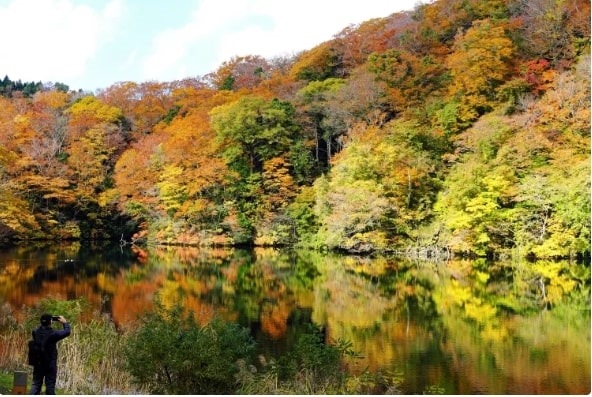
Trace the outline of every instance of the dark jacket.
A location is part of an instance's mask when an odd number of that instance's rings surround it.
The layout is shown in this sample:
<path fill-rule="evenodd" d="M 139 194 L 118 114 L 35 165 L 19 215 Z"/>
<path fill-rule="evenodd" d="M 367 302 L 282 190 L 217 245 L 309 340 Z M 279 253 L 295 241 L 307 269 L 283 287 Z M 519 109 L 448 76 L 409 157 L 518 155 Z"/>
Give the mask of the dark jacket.
<path fill-rule="evenodd" d="M 57 342 L 69 336 L 71 332 L 70 326 L 68 322 L 63 324 L 63 330 L 54 330 L 51 326 L 47 326 L 41 325 L 32 331 L 32 336 L 34 340 L 37 332 L 42 334 L 51 333 L 46 342 L 45 346 L 46 356 L 51 363 L 57 361 L 58 354 L 57 351 Z"/>

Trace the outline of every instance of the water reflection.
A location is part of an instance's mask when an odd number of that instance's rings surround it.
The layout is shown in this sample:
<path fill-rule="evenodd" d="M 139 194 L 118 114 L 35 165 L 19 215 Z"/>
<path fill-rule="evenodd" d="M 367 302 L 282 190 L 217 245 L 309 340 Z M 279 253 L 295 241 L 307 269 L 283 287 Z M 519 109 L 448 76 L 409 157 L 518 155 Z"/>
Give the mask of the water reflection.
<path fill-rule="evenodd" d="M 323 325 L 328 340 L 347 339 L 363 357 L 347 364 L 354 372 L 383 370 L 402 380 L 402 389 L 408 393 L 422 393 L 431 388 L 451 394 L 582 394 L 590 392 L 590 352 L 589 267 L 561 262 L 518 263 L 491 263 L 484 261 L 456 261 L 443 264 L 413 262 L 383 258 L 355 258 L 309 252 L 296 252 L 267 249 L 246 250 L 178 248 L 159 248 L 148 251 L 117 247 L 87 247 L 74 244 L 42 248 L 32 247 L 0 251 L 0 298 L 18 312 L 22 305 L 32 306 L 43 297 L 50 296 L 71 299 L 83 297 L 90 303 L 92 310 L 110 313 L 116 323 L 124 325 L 135 320 L 138 314 L 151 308 L 153 298 L 158 292 L 166 303 L 181 302 L 204 322 L 218 314 L 249 327 L 256 338 L 262 354 L 276 356 L 288 350 L 302 331 L 312 322 Z"/>

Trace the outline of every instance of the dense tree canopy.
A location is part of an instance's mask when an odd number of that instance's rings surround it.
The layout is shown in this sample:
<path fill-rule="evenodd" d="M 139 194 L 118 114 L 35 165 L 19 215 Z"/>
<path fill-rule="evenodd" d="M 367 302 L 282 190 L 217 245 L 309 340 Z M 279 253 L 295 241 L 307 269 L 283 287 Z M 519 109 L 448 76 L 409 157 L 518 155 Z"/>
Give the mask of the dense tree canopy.
<path fill-rule="evenodd" d="M 397 251 L 420 247 L 486 256 L 515 254 L 536 257 L 571 257 L 590 253 L 590 1 L 440 0 L 417 5 L 415 9 L 345 27 L 330 40 L 290 57 L 267 59 L 257 55 L 235 56 L 206 76 L 170 82 L 119 82 L 94 94 L 70 91 L 64 83 L 24 83 L 6 78 L 0 81 L 0 242 L 8 244 L 31 239 L 118 239 L 173 244 L 301 244 L 356 252 Z"/>

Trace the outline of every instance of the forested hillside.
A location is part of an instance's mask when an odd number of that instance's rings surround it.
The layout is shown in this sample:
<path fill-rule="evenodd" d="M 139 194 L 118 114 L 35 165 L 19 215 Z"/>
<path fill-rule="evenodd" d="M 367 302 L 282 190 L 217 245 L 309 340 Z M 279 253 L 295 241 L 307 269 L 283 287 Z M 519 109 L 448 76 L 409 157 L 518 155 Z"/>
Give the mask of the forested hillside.
<path fill-rule="evenodd" d="M 486 256 L 559 257 L 590 255 L 590 2 L 585 0 L 439 0 L 413 9 L 345 28 L 328 41 L 292 57 L 265 59 L 257 55 L 235 56 L 208 75 L 171 82 L 120 82 L 95 93 L 69 92 L 64 84 L 27 86 L 29 91 L 15 89 L 14 85 L 0 97 L 0 242 L 10 244 L 33 240 L 76 239 L 108 239 L 161 244 L 212 244 L 299 245 L 352 252 L 375 252 L 417 250 Z"/>

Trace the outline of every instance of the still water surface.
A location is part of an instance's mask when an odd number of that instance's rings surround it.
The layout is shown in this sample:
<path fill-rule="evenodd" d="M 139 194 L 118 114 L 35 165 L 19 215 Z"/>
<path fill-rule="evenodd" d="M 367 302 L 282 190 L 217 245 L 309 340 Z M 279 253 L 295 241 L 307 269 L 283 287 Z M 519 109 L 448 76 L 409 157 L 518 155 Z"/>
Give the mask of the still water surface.
<path fill-rule="evenodd" d="M 0 251 L 0 303 L 9 305 L 18 313 L 23 305 L 30 306 L 48 296 L 66 299 L 85 298 L 91 305 L 91 310 L 110 314 L 117 324 L 128 323 L 144 310 L 149 310 L 156 293 L 171 302 L 180 301 L 205 321 L 216 314 L 250 328 L 262 355 L 275 356 L 286 352 L 311 322 L 325 327 L 328 340 L 348 340 L 362 357 L 349 363 L 351 370 L 358 373 L 365 369 L 387 371 L 401 381 L 400 391 L 410 394 L 432 391 L 449 394 L 588 394 L 590 390 L 590 267 L 585 265 L 564 262 L 508 263 L 463 260 L 438 263 L 381 258 L 366 258 L 266 249 L 245 250 L 180 248 L 142 249 L 114 246 L 98 248 L 69 244 L 42 248 L 22 247 Z"/>

